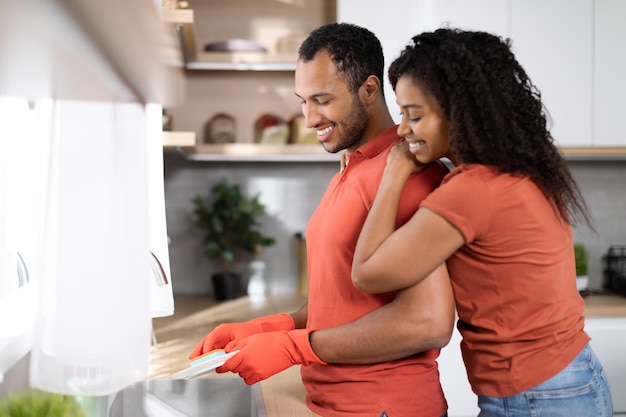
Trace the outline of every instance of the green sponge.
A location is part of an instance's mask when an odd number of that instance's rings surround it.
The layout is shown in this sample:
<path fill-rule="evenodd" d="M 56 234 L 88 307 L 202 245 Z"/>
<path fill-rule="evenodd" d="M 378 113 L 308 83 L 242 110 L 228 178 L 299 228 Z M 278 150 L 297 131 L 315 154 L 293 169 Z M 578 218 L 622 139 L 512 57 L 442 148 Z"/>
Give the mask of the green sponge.
<path fill-rule="evenodd" d="M 202 355 L 197 357 L 190 362 L 190 366 L 195 366 L 209 361 L 219 357 L 225 355 L 226 353 L 224 349 L 217 349 L 208 352 Z"/>

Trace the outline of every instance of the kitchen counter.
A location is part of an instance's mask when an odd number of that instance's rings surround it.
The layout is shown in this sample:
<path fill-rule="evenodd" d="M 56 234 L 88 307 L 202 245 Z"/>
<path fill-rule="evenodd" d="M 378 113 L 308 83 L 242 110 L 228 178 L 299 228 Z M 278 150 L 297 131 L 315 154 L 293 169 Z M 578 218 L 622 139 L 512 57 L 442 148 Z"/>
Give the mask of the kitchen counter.
<path fill-rule="evenodd" d="M 259 417 L 304 417 L 319 416 L 308 408 L 305 403 L 306 392 L 301 380 L 300 371 L 300 366 L 294 366 L 259 383 L 260 384 L 266 415 L 264 416 L 259 413 Z"/>
<path fill-rule="evenodd" d="M 615 294 L 592 294 L 584 297 L 585 303 L 585 308 L 584 313 L 586 317 L 626 317 L 626 297 Z"/>
<path fill-rule="evenodd" d="M 279 294 L 267 296 L 262 302 L 245 297 L 219 303 L 210 297 L 202 296 L 175 296 L 175 316 L 153 319 L 155 343 L 152 347 L 150 360 L 149 379 L 159 379 L 164 378 L 188 366 L 188 354 L 202 337 L 218 325 L 225 322 L 240 322 L 264 315 L 296 311 L 305 303 L 306 298 L 298 295 Z M 260 390 L 252 391 L 256 394 L 261 391 L 264 407 L 258 409 L 259 417 L 304 417 L 319 416 L 307 408 L 305 402 L 305 390 L 300 377 L 300 366 L 294 366 L 259 383 Z M 233 374 L 222 374 L 210 373 L 200 378 L 229 378 Z"/>
<path fill-rule="evenodd" d="M 151 378 L 158 378 L 166 376 L 187 366 L 187 355 L 202 336 L 221 323 L 242 321 L 263 315 L 272 314 L 283 311 L 290 312 L 297 310 L 306 301 L 302 296 L 281 294 L 269 296 L 261 302 L 244 297 L 235 300 L 219 303 L 206 297 L 176 297 L 176 316 L 155 319 L 155 336 L 159 342 L 153 348 L 151 360 Z M 300 366 L 294 366 L 259 383 L 263 399 L 265 414 L 259 413 L 259 417 L 302 417 L 319 416 L 307 408 L 305 402 L 305 391 L 300 378 Z M 585 316 L 591 318 L 626 318 L 626 297 L 612 294 L 591 294 L 585 297 Z"/>

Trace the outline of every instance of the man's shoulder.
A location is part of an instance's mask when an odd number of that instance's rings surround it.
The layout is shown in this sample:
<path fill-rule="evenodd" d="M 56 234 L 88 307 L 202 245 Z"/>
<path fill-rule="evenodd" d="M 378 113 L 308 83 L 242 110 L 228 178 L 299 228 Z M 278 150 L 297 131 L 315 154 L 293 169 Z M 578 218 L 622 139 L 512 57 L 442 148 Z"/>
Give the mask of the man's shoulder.
<path fill-rule="evenodd" d="M 393 126 L 379 133 L 360 147 L 357 151 L 363 154 L 368 159 L 384 157 L 385 158 L 390 151 L 393 145 L 404 139 L 397 135 L 397 126 Z"/>

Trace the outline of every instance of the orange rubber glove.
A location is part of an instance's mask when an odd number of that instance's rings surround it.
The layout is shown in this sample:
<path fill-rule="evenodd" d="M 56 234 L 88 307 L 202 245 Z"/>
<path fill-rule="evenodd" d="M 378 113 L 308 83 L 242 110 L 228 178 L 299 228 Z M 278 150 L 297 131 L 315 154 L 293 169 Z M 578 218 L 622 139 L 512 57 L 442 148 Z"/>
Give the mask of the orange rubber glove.
<path fill-rule="evenodd" d="M 215 370 L 219 373 L 230 372 L 238 373 L 244 380 L 246 384 L 251 385 L 269 377 L 293 365 L 300 364 L 307 366 L 314 364 L 326 364 L 313 352 L 309 339 L 312 329 L 297 329 L 289 331 L 280 331 L 254 334 L 244 339 L 231 342 L 226 347 L 226 351 L 240 350 L 240 351 Z"/>
<path fill-rule="evenodd" d="M 190 354 L 188 359 L 193 359 L 205 353 L 215 349 L 222 349 L 229 343 L 234 340 L 242 339 L 253 334 L 265 332 L 287 330 L 293 330 L 295 326 L 293 319 L 288 313 L 281 313 L 273 315 L 256 318 L 243 323 L 230 323 L 222 324 L 218 326 L 201 340 L 194 348 Z"/>

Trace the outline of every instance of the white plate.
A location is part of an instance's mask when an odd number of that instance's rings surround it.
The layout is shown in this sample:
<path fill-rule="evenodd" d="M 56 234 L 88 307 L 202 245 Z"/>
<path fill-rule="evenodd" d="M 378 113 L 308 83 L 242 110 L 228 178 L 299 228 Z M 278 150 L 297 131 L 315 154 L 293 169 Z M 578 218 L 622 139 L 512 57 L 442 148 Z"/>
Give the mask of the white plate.
<path fill-rule="evenodd" d="M 191 366 L 188 368 L 171 375 L 167 379 L 189 379 L 212 371 L 223 364 L 231 357 L 240 351 L 236 350 L 225 354 L 216 358 L 207 361 L 199 365 Z"/>

